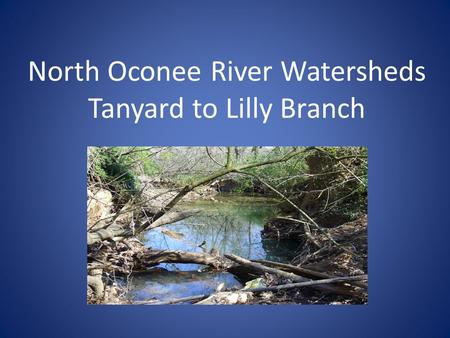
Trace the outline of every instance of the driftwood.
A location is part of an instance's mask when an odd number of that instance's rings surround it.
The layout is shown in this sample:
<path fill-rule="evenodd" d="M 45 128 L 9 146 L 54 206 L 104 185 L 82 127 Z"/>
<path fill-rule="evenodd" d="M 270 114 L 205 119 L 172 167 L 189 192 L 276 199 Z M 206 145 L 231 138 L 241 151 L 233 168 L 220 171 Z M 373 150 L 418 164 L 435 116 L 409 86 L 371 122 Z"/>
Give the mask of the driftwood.
<path fill-rule="evenodd" d="M 331 279 L 337 276 L 332 276 L 324 273 L 300 267 L 294 265 L 276 262 L 265 260 L 252 260 L 252 262 L 260 263 L 261 264 L 272 267 L 277 268 L 284 271 L 291 272 L 298 275 L 310 278 Z M 367 283 L 357 281 L 358 279 L 349 282 L 349 284 L 363 288 L 367 288 Z"/>
<path fill-rule="evenodd" d="M 307 278 L 288 272 L 278 269 L 261 265 L 263 264 L 253 262 L 235 255 L 226 255 L 224 256 L 232 261 L 261 273 L 267 273 L 276 275 L 282 278 L 291 280 L 298 283 L 303 282 L 309 282 L 312 280 Z M 350 296 L 355 297 L 360 297 L 361 295 L 357 292 L 348 288 L 344 288 L 339 286 L 321 285 L 316 286 L 312 285 L 311 287 L 325 292 Z"/>
<path fill-rule="evenodd" d="M 233 263 L 226 259 L 220 256 L 213 255 L 206 253 L 199 253 L 179 251 L 161 250 L 153 250 L 149 249 L 140 258 L 143 265 L 153 266 L 162 263 L 186 263 L 207 265 L 216 269 L 227 269 L 231 267 Z"/>
<path fill-rule="evenodd" d="M 365 280 L 369 277 L 366 275 L 358 275 L 360 276 L 338 277 L 319 280 L 313 280 L 304 282 L 296 283 L 290 283 L 269 287 L 264 287 L 249 289 L 245 289 L 239 290 L 245 292 L 257 292 L 276 291 L 288 289 L 304 287 L 322 285 L 336 283 L 348 283 L 356 281 Z"/>
<path fill-rule="evenodd" d="M 330 278 L 330 276 L 326 274 L 308 269 L 303 268 L 288 264 L 276 262 L 265 260 L 252 260 L 252 262 L 258 263 L 271 267 L 277 268 L 281 270 L 294 273 L 305 277 L 314 278 Z"/>

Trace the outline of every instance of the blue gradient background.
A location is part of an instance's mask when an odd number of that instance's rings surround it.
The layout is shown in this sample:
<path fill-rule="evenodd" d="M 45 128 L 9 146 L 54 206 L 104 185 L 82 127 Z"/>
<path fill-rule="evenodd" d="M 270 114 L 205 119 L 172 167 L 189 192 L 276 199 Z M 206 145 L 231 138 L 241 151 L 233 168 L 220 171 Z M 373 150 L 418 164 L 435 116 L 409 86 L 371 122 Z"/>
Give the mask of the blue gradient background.
<path fill-rule="evenodd" d="M 2 190 L 1 296 L 0 337 L 237 337 L 449 337 L 449 278 L 448 177 L 449 69 L 450 3 L 446 1 L 234 1 L 50 2 L 0 1 L 1 66 Z M 369 306 L 146 307 L 130 306 L 87 306 L 85 298 L 86 146 L 91 145 L 368 145 L 370 155 Z M 286 84 L 277 76 L 269 83 L 151 83 L 112 83 L 105 80 L 95 83 L 28 83 L 28 61 L 46 60 L 50 64 L 70 64 L 88 59 L 103 67 L 116 58 L 131 64 L 196 64 L 202 67 L 206 80 L 212 59 L 232 60 L 238 64 L 277 64 L 281 60 L 306 60 L 336 64 L 365 64 L 370 57 L 380 64 L 404 65 L 410 57 L 426 67 L 427 79 L 424 83 L 316 83 Z M 138 126 L 126 121 L 94 121 L 86 98 L 97 95 L 112 101 L 144 101 L 174 99 L 180 95 L 218 101 L 228 96 L 257 95 L 268 101 L 290 96 L 308 101 L 340 101 L 355 96 L 366 104 L 367 119 L 351 121 L 307 121 L 272 119 L 266 126 L 257 121 L 183 119 L 177 120 L 144 121 Z"/>

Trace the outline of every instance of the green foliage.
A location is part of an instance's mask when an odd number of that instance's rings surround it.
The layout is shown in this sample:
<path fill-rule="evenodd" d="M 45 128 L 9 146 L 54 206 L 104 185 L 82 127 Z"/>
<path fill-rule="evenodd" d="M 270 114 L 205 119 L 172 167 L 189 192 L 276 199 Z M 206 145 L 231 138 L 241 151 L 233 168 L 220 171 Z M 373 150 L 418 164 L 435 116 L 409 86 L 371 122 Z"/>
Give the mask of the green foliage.
<path fill-rule="evenodd" d="M 312 216 L 328 222 L 353 220 L 367 212 L 367 192 L 368 182 L 367 147 L 320 147 L 320 149 L 292 159 L 290 161 L 254 168 L 248 171 L 263 179 L 303 209 L 307 209 Z M 252 176 L 240 175 L 235 178 L 238 184 L 233 192 L 240 193 L 257 192 L 272 195 L 274 194 Z M 252 161 L 261 162 L 281 157 L 287 151 L 291 151 L 291 148 L 276 148 L 271 153 L 259 154 Z M 284 203 L 284 208 L 288 210 L 293 208 L 288 203 Z"/>
<path fill-rule="evenodd" d="M 278 189 L 283 191 L 297 185 L 305 180 L 305 177 L 301 174 L 307 171 L 307 165 L 303 157 L 298 156 L 295 158 L 290 160 L 290 161 L 277 163 L 270 165 L 258 167 L 248 170 L 247 171 L 256 175 L 277 186 Z M 236 177 L 239 184 L 235 189 L 235 193 L 242 193 L 261 190 L 262 187 L 260 182 L 256 181 L 253 177 L 246 175 L 240 175 Z M 255 156 L 252 162 L 262 162 L 278 158 L 291 149 L 276 147 L 274 151 L 268 154 Z"/>
<path fill-rule="evenodd" d="M 95 157 L 93 168 L 95 176 L 100 179 L 101 183 L 105 185 L 122 198 L 127 198 L 136 192 L 137 186 L 137 181 L 135 173 L 129 163 L 126 156 L 121 156 L 122 149 L 113 147 L 111 148 L 98 148 L 93 156 Z"/>
<path fill-rule="evenodd" d="M 115 193 L 117 199 L 125 201 L 137 192 L 139 188 L 139 182 L 137 178 L 138 174 L 154 175 L 159 173 L 159 168 L 156 163 L 152 160 L 146 148 L 137 147 L 133 148 L 117 147 L 103 147 L 94 149 L 93 158 L 93 174 L 102 184 L 106 186 Z"/>
<path fill-rule="evenodd" d="M 236 178 L 238 185 L 236 185 L 233 189 L 233 193 L 240 194 L 244 194 L 253 190 L 255 190 L 254 187 L 254 179 L 249 176 L 240 176 Z"/>
<path fill-rule="evenodd" d="M 160 156 L 160 159 L 164 161 L 169 161 L 174 159 L 175 155 L 171 150 L 167 150 L 163 152 L 162 152 Z"/>
<path fill-rule="evenodd" d="M 205 177 L 204 174 L 199 174 L 194 173 L 190 174 L 183 174 L 172 177 L 173 183 L 180 187 L 183 187 L 187 185 L 190 185 L 199 180 Z"/>
<path fill-rule="evenodd" d="M 147 153 L 143 152 L 139 152 L 134 156 L 136 161 L 142 166 L 142 170 L 145 175 L 149 176 L 153 176 L 159 174 L 161 170 L 157 164 L 149 157 Z"/>

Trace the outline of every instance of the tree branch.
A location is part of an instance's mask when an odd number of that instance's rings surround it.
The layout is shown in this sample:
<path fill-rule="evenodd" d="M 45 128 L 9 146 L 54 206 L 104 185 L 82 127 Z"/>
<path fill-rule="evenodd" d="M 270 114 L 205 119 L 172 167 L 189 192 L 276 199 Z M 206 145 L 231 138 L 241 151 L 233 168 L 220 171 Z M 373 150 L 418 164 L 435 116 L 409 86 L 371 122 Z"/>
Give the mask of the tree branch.
<path fill-rule="evenodd" d="M 109 239 L 115 237 L 128 237 L 137 234 L 152 226 L 151 225 L 174 207 L 185 195 L 197 187 L 201 186 L 227 174 L 257 167 L 283 162 L 287 161 L 296 156 L 315 149 L 312 146 L 304 149 L 295 149 L 284 155 L 278 158 L 261 162 L 251 163 L 233 167 L 233 166 L 222 169 L 212 174 L 189 185 L 184 186 L 181 190 L 169 203 L 154 214 L 150 219 L 139 226 L 133 234 L 127 229 L 115 229 L 112 231 L 108 231 L 114 224 L 107 229 L 103 229 L 101 234 L 96 234 L 96 232 L 88 233 L 88 245 L 91 245 L 102 240 Z"/>

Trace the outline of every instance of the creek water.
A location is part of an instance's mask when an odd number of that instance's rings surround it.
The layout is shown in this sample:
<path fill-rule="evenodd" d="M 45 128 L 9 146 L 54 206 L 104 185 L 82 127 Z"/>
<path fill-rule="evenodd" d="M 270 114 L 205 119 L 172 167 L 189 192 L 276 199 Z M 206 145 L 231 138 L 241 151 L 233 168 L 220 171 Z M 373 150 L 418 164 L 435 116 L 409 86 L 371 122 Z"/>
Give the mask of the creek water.
<path fill-rule="evenodd" d="M 296 247 L 293 243 L 282 242 L 271 239 L 264 239 L 261 234 L 266 220 L 276 212 L 276 202 L 264 198 L 220 195 L 211 201 L 200 201 L 183 204 L 181 208 L 192 209 L 200 209 L 199 213 L 187 219 L 150 231 L 145 234 L 144 243 L 154 249 L 180 250 L 192 252 L 208 252 L 214 248 L 221 254 L 228 253 L 251 259 L 265 259 L 282 262 L 286 262 L 291 259 Z M 228 288 L 241 287 L 241 283 L 231 274 L 226 272 L 214 272 L 202 271 L 206 267 L 196 264 L 162 264 L 148 272 L 134 274 L 129 281 L 128 298 L 132 300 L 146 300 L 155 299 L 163 301 L 171 299 L 211 293 L 222 283 Z"/>

